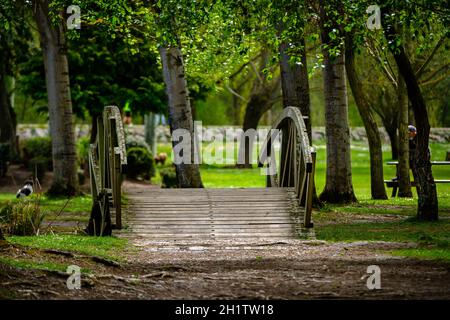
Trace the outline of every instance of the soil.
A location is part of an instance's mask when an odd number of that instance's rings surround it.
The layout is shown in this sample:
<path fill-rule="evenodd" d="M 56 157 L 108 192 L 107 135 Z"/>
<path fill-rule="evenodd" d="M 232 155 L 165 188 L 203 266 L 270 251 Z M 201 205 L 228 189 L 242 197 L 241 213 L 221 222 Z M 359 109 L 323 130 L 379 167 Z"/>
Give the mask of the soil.
<path fill-rule="evenodd" d="M 414 246 L 413 244 L 386 243 L 381 242 L 371 243 L 327 243 L 320 241 L 308 241 L 294 240 L 275 242 L 261 241 L 245 242 L 240 241 L 190 242 L 152 242 L 136 238 L 130 240 L 133 245 L 123 255 L 120 266 L 109 266 L 82 255 L 69 256 L 7 245 L 0 250 L 1 257 L 24 257 L 73 265 L 92 270 L 90 275 L 82 274 L 82 286 L 80 290 L 69 290 L 66 285 L 68 275 L 63 272 L 54 272 L 18 269 L 0 265 L 0 298 L 27 299 L 331 299 L 450 299 L 450 264 L 394 257 L 388 254 L 389 250 Z M 378 265 L 381 270 L 381 289 L 369 290 L 366 285 L 368 275 L 367 267 L 371 265 Z"/>

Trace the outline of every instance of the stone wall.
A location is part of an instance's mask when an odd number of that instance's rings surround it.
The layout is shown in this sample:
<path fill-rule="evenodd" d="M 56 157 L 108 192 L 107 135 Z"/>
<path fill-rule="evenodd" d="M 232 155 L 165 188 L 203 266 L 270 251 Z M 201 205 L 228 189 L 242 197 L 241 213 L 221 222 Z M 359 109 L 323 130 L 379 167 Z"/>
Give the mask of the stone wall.
<path fill-rule="evenodd" d="M 38 136 L 44 136 L 48 135 L 47 125 L 18 124 L 18 134 L 21 139 Z M 440 143 L 450 143 L 450 128 L 431 128 L 430 141 Z M 207 127 L 202 127 L 203 134 L 205 134 L 205 130 L 210 129 L 209 135 L 223 134 L 225 137 L 225 131 L 228 129 L 234 129 L 234 138 L 237 138 L 238 131 L 235 129 L 240 129 L 240 127 L 232 126 L 227 127 L 219 126 L 209 126 Z M 170 131 L 168 126 L 157 126 L 156 133 L 158 142 L 162 143 L 166 143 L 170 141 Z M 351 137 L 352 141 L 367 142 L 365 130 L 363 127 L 356 127 L 351 129 Z M 313 130 L 313 141 L 325 140 L 325 127 L 315 127 Z M 132 134 L 144 137 L 144 125 L 134 125 L 126 128 L 126 130 Z M 89 125 L 76 125 L 76 137 L 89 136 Z M 388 136 L 384 128 L 380 128 L 380 133 L 383 143 L 388 144 L 389 140 Z M 262 127 L 262 129 L 269 129 L 269 127 Z"/>

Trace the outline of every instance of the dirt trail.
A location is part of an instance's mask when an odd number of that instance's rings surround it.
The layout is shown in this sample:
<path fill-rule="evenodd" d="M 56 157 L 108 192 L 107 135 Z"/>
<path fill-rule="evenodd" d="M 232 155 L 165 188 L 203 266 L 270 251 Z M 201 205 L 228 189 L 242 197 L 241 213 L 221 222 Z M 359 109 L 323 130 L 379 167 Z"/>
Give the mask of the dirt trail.
<path fill-rule="evenodd" d="M 327 243 L 319 241 L 306 241 L 294 240 L 275 242 L 262 241 L 258 242 L 226 241 L 216 242 L 151 242 L 140 239 L 130 239 L 134 245 L 126 253 L 120 267 L 106 266 L 82 257 L 67 257 L 40 252 L 34 254 L 69 264 L 76 264 L 94 271 L 90 276 L 82 275 L 82 289 L 69 291 L 66 287 L 67 274 L 61 273 L 50 273 L 42 271 L 16 270 L 5 267 L 0 268 L 1 298 L 47 299 L 239 299 L 310 299 L 314 298 L 363 299 L 450 299 L 450 266 L 446 264 L 393 257 L 388 254 L 388 250 L 410 246 L 406 244 L 382 243 Z M 381 290 L 369 290 L 366 285 L 368 265 L 378 265 L 381 270 Z M 15 248 L 16 254 L 20 254 L 20 249 Z"/>

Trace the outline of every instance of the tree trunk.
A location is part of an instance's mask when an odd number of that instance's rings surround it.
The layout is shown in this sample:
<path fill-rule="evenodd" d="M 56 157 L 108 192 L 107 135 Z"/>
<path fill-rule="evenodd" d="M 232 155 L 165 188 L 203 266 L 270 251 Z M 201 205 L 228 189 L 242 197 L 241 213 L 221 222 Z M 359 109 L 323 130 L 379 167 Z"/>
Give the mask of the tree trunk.
<path fill-rule="evenodd" d="M 396 160 L 398 159 L 399 151 L 399 140 L 397 132 L 397 125 L 393 125 L 382 120 L 386 131 L 389 137 L 391 148 L 391 156 L 392 160 Z"/>
<path fill-rule="evenodd" d="M 390 48 L 399 70 L 405 82 L 408 94 L 408 97 L 414 112 L 414 117 L 416 122 L 417 134 L 417 146 L 413 156 L 412 169 L 415 181 L 417 183 L 418 201 L 418 209 L 417 214 L 419 219 L 431 221 L 438 219 L 438 202 L 436 186 L 432 173 L 429 150 L 428 150 L 430 129 L 427 108 L 409 58 L 406 53 L 401 43 L 396 49 Z M 385 30 L 385 35 L 388 41 L 393 41 L 398 34 L 395 30 L 393 26 L 384 26 Z"/>
<path fill-rule="evenodd" d="M 145 134 L 145 140 L 149 145 L 153 156 L 156 156 L 157 149 L 156 142 L 156 121 L 155 114 L 151 112 L 144 116 Z"/>
<path fill-rule="evenodd" d="M 305 42 L 303 38 L 299 42 L 299 46 L 303 46 L 303 51 L 301 57 L 301 65 L 296 64 L 291 66 L 290 61 L 290 57 L 285 52 L 288 46 L 284 43 L 281 44 L 279 49 L 280 55 L 280 67 L 283 98 L 283 107 L 294 106 L 299 108 L 303 116 L 308 117 L 305 121 L 310 141 L 312 141 L 311 123 L 310 114 L 310 104 L 309 85 L 305 47 Z"/>
<path fill-rule="evenodd" d="M 325 48 L 323 51 L 325 68 L 323 73 L 324 83 L 325 113 L 325 120 L 327 144 L 327 154 L 326 185 L 319 197 L 322 201 L 333 203 L 348 203 L 357 201 L 354 192 L 352 184 L 351 159 L 350 146 L 350 132 L 348 122 L 348 107 L 347 90 L 345 68 L 345 59 L 343 53 L 335 57 L 330 56 L 329 51 Z M 321 37 L 323 45 L 331 45 L 331 40 L 329 34 L 333 28 L 339 28 L 336 23 L 330 20 L 325 11 L 324 2 L 320 1 L 320 11 Z"/>
<path fill-rule="evenodd" d="M 92 115 L 91 125 L 90 142 L 92 144 L 94 144 L 96 140 L 98 128 L 97 127 L 97 119 L 99 115 Z"/>
<path fill-rule="evenodd" d="M 77 194 L 79 191 L 77 172 L 77 159 L 72 108 L 70 91 L 69 72 L 67 56 L 67 50 L 64 32 L 64 21 L 60 21 L 56 27 L 53 26 L 49 12 L 49 0 L 34 0 L 34 13 L 40 36 L 41 46 L 43 51 L 48 99 L 49 119 L 49 123 L 52 141 L 53 175 L 53 180 L 51 188 L 48 192 L 55 195 L 63 195 L 67 196 Z"/>
<path fill-rule="evenodd" d="M 295 64 L 291 66 L 289 55 L 285 52 L 287 48 L 286 43 L 282 43 L 279 48 L 280 58 L 280 69 L 283 100 L 283 107 L 294 106 L 299 108 L 303 116 L 308 117 L 305 122 L 310 143 L 312 146 L 312 125 L 310 107 L 309 83 L 307 65 L 305 42 L 303 37 L 298 44 L 302 47 L 301 65 Z M 314 180 L 313 191 L 313 203 L 314 207 L 321 207 L 321 203 L 318 197 Z"/>
<path fill-rule="evenodd" d="M 405 83 L 401 75 L 398 75 L 398 95 L 399 117 L 399 155 L 398 162 L 399 160 L 398 169 L 398 180 L 399 188 L 398 197 L 412 197 L 413 195 L 411 190 L 410 179 L 409 150 L 408 120 L 408 99 L 406 90 Z"/>
<path fill-rule="evenodd" d="M 382 145 L 377 124 L 374 117 L 370 104 L 370 100 L 364 93 L 361 82 L 357 74 L 355 66 L 355 60 L 352 35 L 347 34 L 345 44 L 345 66 L 350 86 L 359 112 L 363 121 L 368 140 L 370 156 L 371 188 L 371 193 L 372 199 L 387 199 L 386 191 L 384 185 L 383 168 Z"/>
<path fill-rule="evenodd" d="M 15 113 L 11 105 L 11 101 L 8 92 L 6 82 L 6 73 L 3 64 L 0 68 L 0 134 L 0 143 L 6 143 L 9 145 L 10 155 L 13 160 L 18 156 L 18 151 L 16 137 L 16 128 L 17 124 L 16 117 Z"/>
<path fill-rule="evenodd" d="M 263 114 L 269 110 L 272 106 L 274 93 L 278 88 L 278 80 L 276 85 L 268 86 L 264 86 L 257 90 L 253 91 L 247 104 L 245 111 L 243 126 L 243 131 L 245 133 L 252 129 L 256 130 L 259 122 Z M 249 145 L 252 141 L 244 137 L 241 139 L 238 157 L 238 168 L 252 168 L 252 161 L 251 146 Z M 257 78 L 255 81 L 259 81 Z"/>
<path fill-rule="evenodd" d="M 181 51 L 178 47 L 159 47 L 162 64 L 164 81 L 166 86 L 166 91 L 168 96 L 169 110 L 169 117 L 171 133 L 178 129 L 183 129 L 190 134 L 190 148 L 191 158 L 190 162 L 184 161 L 180 164 L 176 164 L 176 171 L 179 188 L 203 188 L 200 174 L 199 165 L 193 161 L 197 152 L 195 145 L 194 127 L 190 103 L 188 96 L 188 90 L 185 75 L 183 57 Z M 174 149 L 176 145 L 174 141 L 173 145 Z"/>

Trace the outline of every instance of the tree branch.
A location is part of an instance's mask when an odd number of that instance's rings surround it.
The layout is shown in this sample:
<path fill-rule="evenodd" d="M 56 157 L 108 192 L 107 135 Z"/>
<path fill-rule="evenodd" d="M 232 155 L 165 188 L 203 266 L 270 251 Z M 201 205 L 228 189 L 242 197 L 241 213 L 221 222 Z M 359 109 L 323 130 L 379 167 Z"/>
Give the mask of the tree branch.
<path fill-rule="evenodd" d="M 428 57 L 425 61 L 419 68 L 415 73 L 415 74 L 418 79 L 423 75 L 424 71 L 427 66 L 431 61 L 437 51 L 445 41 L 445 37 L 443 36 L 442 36 L 432 51 Z"/>

